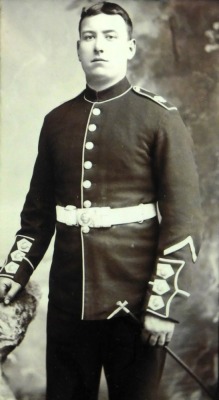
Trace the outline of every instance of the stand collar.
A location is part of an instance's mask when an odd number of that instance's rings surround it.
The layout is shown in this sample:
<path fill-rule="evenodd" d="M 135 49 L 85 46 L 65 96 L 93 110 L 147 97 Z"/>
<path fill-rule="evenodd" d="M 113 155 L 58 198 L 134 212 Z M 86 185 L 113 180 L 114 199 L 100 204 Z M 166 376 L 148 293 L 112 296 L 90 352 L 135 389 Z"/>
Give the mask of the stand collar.
<path fill-rule="evenodd" d="M 128 91 L 131 87 L 131 86 L 126 77 L 114 85 L 102 91 L 98 92 L 92 89 L 87 85 L 84 94 L 85 99 L 92 102 L 101 102 L 111 100 L 123 94 Z"/>

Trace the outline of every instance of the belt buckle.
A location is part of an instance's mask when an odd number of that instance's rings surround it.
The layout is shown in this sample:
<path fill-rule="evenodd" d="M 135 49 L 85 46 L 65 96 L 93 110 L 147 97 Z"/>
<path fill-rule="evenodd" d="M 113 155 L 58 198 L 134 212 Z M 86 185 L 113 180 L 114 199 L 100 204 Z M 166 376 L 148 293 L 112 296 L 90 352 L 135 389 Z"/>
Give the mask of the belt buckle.
<path fill-rule="evenodd" d="M 77 209 L 77 224 L 81 226 L 86 226 L 93 227 L 93 222 L 94 224 L 93 218 L 93 214 L 92 210 L 82 209 Z"/>
<path fill-rule="evenodd" d="M 77 223 L 81 226 L 85 226 L 93 228 L 95 228 L 110 227 L 111 225 L 109 221 L 109 213 L 110 207 L 94 207 L 90 209 L 78 209 L 77 212 Z"/>

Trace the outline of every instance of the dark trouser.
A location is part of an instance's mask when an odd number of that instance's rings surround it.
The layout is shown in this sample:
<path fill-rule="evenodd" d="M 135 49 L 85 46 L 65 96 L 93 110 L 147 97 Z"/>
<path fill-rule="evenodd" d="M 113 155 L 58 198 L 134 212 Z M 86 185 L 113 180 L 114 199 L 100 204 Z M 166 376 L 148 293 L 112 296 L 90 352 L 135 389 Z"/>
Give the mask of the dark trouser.
<path fill-rule="evenodd" d="M 157 392 L 165 360 L 165 351 L 161 348 L 154 348 L 142 342 L 141 335 L 141 330 L 137 323 L 128 316 L 114 318 L 110 320 L 94 321 L 79 321 L 58 311 L 50 306 L 48 311 L 47 332 L 47 400 L 97 400 L 101 370 L 103 365 L 108 386 L 110 400 L 159 400 Z"/>

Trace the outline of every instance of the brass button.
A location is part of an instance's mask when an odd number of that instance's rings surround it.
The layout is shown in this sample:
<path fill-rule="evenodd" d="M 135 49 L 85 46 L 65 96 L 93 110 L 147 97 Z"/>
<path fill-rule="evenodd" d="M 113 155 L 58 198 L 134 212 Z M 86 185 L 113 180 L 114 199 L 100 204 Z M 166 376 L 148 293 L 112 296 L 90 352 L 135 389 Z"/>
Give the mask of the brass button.
<path fill-rule="evenodd" d="M 88 150 L 92 150 L 94 148 L 94 144 L 92 142 L 88 142 L 85 144 L 85 148 Z"/>
<path fill-rule="evenodd" d="M 96 130 L 97 126 L 94 124 L 90 124 L 88 128 L 88 129 L 90 132 L 94 132 Z"/>
<path fill-rule="evenodd" d="M 84 168 L 87 169 L 91 169 L 92 167 L 92 162 L 90 161 L 85 161 L 84 164 Z"/>
<path fill-rule="evenodd" d="M 153 287 L 153 292 L 158 293 L 156 294 L 162 295 L 166 293 L 170 290 L 170 288 L 166 280 L 159 279 L 155 279 Z"/>
<path fill-rule="evenodd" d="M 149 300 L 148 307 L 152 309 L 153 310 L 157 310 L 164 307 L 164 305 L 165 305 L 163 300 L 161 296 L 155 295 L 151 295 Z"/>
<path fill-rule="evenodd" d="M 18 261 L 18 262 L 22 261 L 25 256 L 25 253 L 19 250 L 17 250 L 13 251 L 10 255 L 12 260 L 14 261 Z"/>
<path fill-rule="evenodd" d="M 83 187 L 86 189 L 90 188 L 92 184 L 91 183 L 89 180 L 87 180 L 83 182 Z"/>
<path fill-rule="evenodd" d="M 172 264 L 169 264 L 158 262 L 157 269 L 156 275 L 157 273 L 157 275 L 163 277 L 161 278 L 167 279 L 171 276 L 174 275 L 174 271 L 171 265 Z"/>
<path fill-rule="evenodd" d="M 86 233 L 84 234 L 89 233 L 90 229 L 88 226 L 83 226 L 81 229 L 82 233 Z"/>
<path fill-rule="evenodd" d="M 85 208 L 90 208 L 92 204 L 91 205 L 91 201 L 87 200 L 85 200 L 84 203 L 83 203 Z"/>
<path fill-rule="evenodd" d="M 16 263 L 11 261 L 11 263 L 10 261 L 7 265 L 6 264 L 4 268 L 5 268 L 6 273 L 13 274 L 15 274 L 17 271 L 19 267 L 19 264 Z"/>
<path fill-rule="evenodd" d="M 23 251 L 26 253 L 29 251 L 32 245 L 32 242 L 31 242 L 25 238 L 22 239 L 17 242 L 17 246 L 18 250 Z"/>
<path fill-rule="evenodd" d="M 94 108 L 93 111 L 93 115 L 98 116 L 101 114 L 101 110 L 98 108 Z"/>

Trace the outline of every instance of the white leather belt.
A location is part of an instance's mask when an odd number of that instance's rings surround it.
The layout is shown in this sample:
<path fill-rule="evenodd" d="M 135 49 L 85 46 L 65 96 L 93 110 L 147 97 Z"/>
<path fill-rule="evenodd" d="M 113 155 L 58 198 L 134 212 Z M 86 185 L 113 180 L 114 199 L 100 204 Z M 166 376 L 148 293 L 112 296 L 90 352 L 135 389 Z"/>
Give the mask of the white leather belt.
<path fill-rule="evenodd" d="M 56 206 L 57 221 L 65 224 L 71 226 L 79 226 L 93 228 L 111 227 L 113 225 L 125 224 L 137 222 L 141 223 L 145 220 L 152 218 L 156 216 L 156 207 L 154 203 L 150 203 L 148 204 L 141 204 L 137 206 L 127 207 L 122 208 L 98 207 L 92 207 L 88 209 L 85 208 L 81 209 L 69 205 L 65 207 L 60 206 Z"/>

